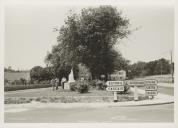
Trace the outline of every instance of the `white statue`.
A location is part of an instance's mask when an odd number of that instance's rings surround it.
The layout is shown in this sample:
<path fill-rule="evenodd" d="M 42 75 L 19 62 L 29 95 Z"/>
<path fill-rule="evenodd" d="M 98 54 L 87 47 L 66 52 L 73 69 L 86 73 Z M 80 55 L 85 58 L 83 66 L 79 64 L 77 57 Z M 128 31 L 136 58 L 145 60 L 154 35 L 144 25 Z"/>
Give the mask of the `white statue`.
<path fill-rule="evenodd" d="M 68 82 L 64 83 L 64 89 L 66 90 L 70 90 L 70 83 L 75 82 L 73 72 L 73 70 L 71 68 L 71 73 L 70 71 Z"/>
<path fill-rule="evenodd" d="M 70 71 L 68 82 L 70 83 L 71 82 L 75 82 L 73 72 L 73 70 L 71 68 L 71 73 Z"/>

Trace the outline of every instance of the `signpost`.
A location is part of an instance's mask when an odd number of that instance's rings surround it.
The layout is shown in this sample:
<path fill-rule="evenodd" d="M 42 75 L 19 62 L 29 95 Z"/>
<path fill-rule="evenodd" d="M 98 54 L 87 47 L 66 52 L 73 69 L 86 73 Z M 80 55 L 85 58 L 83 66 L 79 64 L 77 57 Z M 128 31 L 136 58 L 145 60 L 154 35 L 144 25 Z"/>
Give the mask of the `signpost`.
<path fill-rule="evenodd" d="M 121 81 L 107 81 L 106 84 L 108 87 L 105 89 L 108 91 L 114 92 L 114 101 L 117 101 L 117 92 L 125 91 L 124 90 L 124 86 L 134 86 L 134 100 L 137 101 L 138 101 L 138 87 L 141 86 L 145 86 L 145 91 L 147 96 L 148 95 L 150 99 L 151 99 L 158 94 L 158 87 L 157 85 L 158 81 L 153 79 L 148 79 L 150 80 L 137 80 Z"/>
<path fill-rule="evenodd" d="M 114 101 L 115 103 L 118 99 L 117 98 L 117 91 L 124 91 L 124 81 L 107 81 L 106 84 L 108 87 L 105 89 L 108 91 L 110 91 L 114 92 Z"/>
<path fill-rule="evenodd" d="M 157 83 L 159 83 L 155 80 L 145 80 L 145 91 L 147 96 L 148 94 L 149 98 L 149 99 L 153 99 L 155 95 L 156 96 L 158 94 L 157 90 L 158 88 Z"/>

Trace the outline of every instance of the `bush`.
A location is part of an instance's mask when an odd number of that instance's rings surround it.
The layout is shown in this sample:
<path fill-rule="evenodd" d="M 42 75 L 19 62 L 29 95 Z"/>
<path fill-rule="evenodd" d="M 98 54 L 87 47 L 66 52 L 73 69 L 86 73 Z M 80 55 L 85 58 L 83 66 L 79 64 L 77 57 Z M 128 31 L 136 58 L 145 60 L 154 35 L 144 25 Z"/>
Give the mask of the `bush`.
<path fill-rule="evenodd" d="M 23 78 L 20 78 L 20 81 L 22 85 L 26 85 L 27 84 L 27 80 Z"/>
<path fill-rule="evenodd" d="M 105 82 L 100 80 L 98 80 L 95 84 L 97 85 L 95 85 L 98 90 L 105 90 L 107 86 Z"/>
<path fill-rule="evenodd" d="M 90 71 L 86 66 L 82 64 L 78 64 L 79 71 L 78 74 L 79 79 L 83 78 L 82 77 L 86 80 L 90 80 L 91 79 L 91 75 Z"/>
<path fill-rule="evenodd" d="M 12 84 L 17 85 L 22 85 L 21 81 L 19 80 L 14 80 L 12 83 Z"/>
<path fill-rule="evenodd" d="M 40 81 L 40 84 L 50 84 L 50 81 L 48 80 L 44 80 Z"/>
<path fill-rule="evenodd" d="M 89 83 L 86 81 L 78 81 L 77 84 L 77 91 L 80 93 L 85 93 L 89 91 Z"/>
<path fill-rule="evenodd" d="M 124 91 L 118 92 L 120 94 L 128 94 L 128 92 L 130 88 L 130 86 L 124 86 Z"/>
<path fill-rule="evenodd" d="M 77 82 L 73 82 L 71 83 L 70 84 L 70 90 L 72 91 L 76 91 L 77 89 Z"/>
<path fill-rule="evenodd" d="M 91 80 L 89 83 L 91 87 L 95 88 L 96 86 L 96 84 L 98 80 Z"/>

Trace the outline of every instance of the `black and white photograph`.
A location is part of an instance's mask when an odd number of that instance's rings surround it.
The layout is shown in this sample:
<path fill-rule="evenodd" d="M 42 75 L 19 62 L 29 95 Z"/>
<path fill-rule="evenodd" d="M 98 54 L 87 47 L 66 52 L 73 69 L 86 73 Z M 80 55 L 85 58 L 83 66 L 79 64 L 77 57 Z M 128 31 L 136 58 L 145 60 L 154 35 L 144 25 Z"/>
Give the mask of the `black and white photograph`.
<path fill-rule="evenodd" d="M 91 1 L 74 1 L 64 0 L 60 1 L 40 0 L 35 1 L 25 0 L 8 0 L 3 2 L 4 28 L 3 39 L 4 37 L 3 49 L 4 61 L 2 69 L 4 75 L 2 88 L 3 94 L 4 124 L 20 123 L 68 123 L 80 123 L 84 124 L 93 123 L 122 124 L 139 123 L 158 124 L 163 123 L 175 124 L 175 92 L 176 94 L 175 85 L 176 78 L 175 73 L 175 65 L 175 10 L 174 1 L 170 0 L 155 0 L 145 1 L 135 0 L 129 3 L 129 0 L 123 1 L 104 2 Z"/>

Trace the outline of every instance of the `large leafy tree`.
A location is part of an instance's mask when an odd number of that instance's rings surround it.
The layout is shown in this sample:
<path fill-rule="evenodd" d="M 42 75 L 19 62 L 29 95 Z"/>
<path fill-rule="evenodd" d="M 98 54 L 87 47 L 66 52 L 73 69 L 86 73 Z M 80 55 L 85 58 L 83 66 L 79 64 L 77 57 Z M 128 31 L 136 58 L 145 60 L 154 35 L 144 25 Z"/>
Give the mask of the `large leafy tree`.
<path fill-rule="evenodd" d="M 30 76 L 32 80 L 38 80 L 39 81 L 43 79 L 42 76 L 43 68 L 40 66 L 37 66 L 33 67 L 30 71 Z"/>
<path fill-rule="evenodd" d="M 39 81 L 46 80 L 51 80 L 54 76 L 54 69 L 51 67 L 46 67 L 44 68 L 40 66 L 35 66 L 30 70 L 30 74 L 31 80 Z"/>
<path fill-rule="evenodd" d="M 75 70 L 79 62 L 87 66 L 91 72 L 92 76 L 99 77 L 99 75 L 104 74 L 106 75 L 111 73 L 114 71 L 115 67 L 114 61 L 120 56 L 113 48 L 114 45 L 120 42 L 117 40 L 127 37 L 130 32 L 128 28 L 129 20 L 121 15 L 121 13 L 115 8 L 111 6 L 101 6 L 94 8 L 86 8 L 82 9 L 80 14 L 72 14 L 68 16 L 66 21 L 64 25 L 60 28 L 59 32 L 58 41 L 59 43 L 53 47 L 52 52 L 48 54 L 46 58 L 46 62 L 51 64 L 54 68 L 59 70 L 62 72 L 69 72 L 72 66 Z"/>

